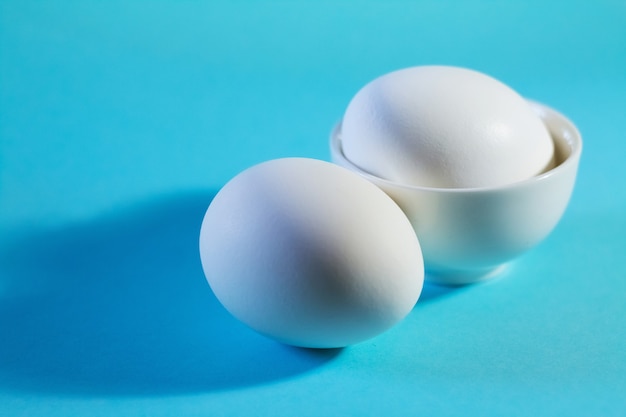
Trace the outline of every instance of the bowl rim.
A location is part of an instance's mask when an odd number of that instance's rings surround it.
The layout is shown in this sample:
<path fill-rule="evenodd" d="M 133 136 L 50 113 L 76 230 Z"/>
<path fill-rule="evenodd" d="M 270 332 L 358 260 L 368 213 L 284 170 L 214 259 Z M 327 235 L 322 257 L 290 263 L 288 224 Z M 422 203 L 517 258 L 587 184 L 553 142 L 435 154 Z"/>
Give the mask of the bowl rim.
<path fill-rule="evenodd" d="M 337 158 L 341 160 L 340 165 L 347 167 L 372 181 L 391 186 L 419 191 L 427 191 L 443 193 L 454 193 L 491 192 L 501 190 L 506 190 L 526 186 L 537 182 L 544 181 L 559 174 L 572 166 L 578 164 L 582 150 L 582 137 L 574 123 L 561 113 L 550 107 L 536 101 L 527 99 L 528 103 L 546 125 L 553 140 L 565 143 L 569 148 L 569 153 L 562 162 L 551 169 L 538 175 L 519 181 L 503 185 L 484 187 L 450 188 L 422 186 L 391 181 L 373 174 L 358 166 L 348 159 L 343 152 L 341 137 L 341 129 L 342 119 L 337 122 L 331 132 L 330 139 L 331 152 L 333 159 Z M 546 121 L 553 121 L 559 124 L 559 137 L 555 138 L 555 134 Z"/>

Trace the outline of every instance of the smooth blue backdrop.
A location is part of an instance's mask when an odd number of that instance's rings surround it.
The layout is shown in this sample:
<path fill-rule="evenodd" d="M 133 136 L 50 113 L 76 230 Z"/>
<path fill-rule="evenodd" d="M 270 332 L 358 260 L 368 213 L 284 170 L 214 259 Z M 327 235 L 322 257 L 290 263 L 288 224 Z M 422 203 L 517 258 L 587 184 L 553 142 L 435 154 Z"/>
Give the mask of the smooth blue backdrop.
<path fill-rule="evenodd" d="M 513 2 L 479 1 L 312 2 L 198 1 L 7 1 L 0 2 L 0 416 L 274 416 L 278 415 L 441 416 L 622 416 L 626 414 L 626 199 L 626 139 L 626 5 L 625 1 Z M 278 157 L 303 155 L 328 160 L 327 136 L 354 93 L 369 80 L 394 69 L 421 64 L 463 65 L 493 75 L 526 96 L 561 110 L 577 124 L 584 137 L 584 150 L 576 190 L 562 222 L 545 242 L 514 264 L 501 280 L 455 289 L 427 286 L 420 301 L 405 321 L 379 337 L 345 349 L 324 351 L 289 348 L 258 335 L 232 319 L 215 300 L 202 274 L 197 253 L 197 237 L 203 212 L 226 180 L 252 164 Z"/>

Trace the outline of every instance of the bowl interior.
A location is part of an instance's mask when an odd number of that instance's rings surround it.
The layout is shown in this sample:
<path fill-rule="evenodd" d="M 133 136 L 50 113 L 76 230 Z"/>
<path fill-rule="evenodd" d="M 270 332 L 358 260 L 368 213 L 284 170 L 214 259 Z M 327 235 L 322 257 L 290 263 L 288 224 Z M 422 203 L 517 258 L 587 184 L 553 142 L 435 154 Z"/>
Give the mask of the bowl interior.
<path fill-rule="evenodd" d="M 464 192 L 482 190 L 492 190 L 508 188 L 534 181 L 554 174 L 563 169 L 566 164 L 577 164 L 582 148 L 582 142 L 580 134 L 572 122 L 556 111 L 537 102 L 529 101 L 531 106 L 545 124 L 554 142 L 555 148 L 555 165 L 552 169 L 531 178 L 511 184 L 496 187 L 474 188 L 437 188 L 408 184 L 397 183 L 377 176 L 370 173 L 355 164 L 347 158 L 343 151 L 341 140 L 341 122 L 337 123 L 332 132 L 330 143 L 332 158 L 337 163 L 374 180 L 396 186 L 419 189 L 438 190 L 445 192 Z"/>

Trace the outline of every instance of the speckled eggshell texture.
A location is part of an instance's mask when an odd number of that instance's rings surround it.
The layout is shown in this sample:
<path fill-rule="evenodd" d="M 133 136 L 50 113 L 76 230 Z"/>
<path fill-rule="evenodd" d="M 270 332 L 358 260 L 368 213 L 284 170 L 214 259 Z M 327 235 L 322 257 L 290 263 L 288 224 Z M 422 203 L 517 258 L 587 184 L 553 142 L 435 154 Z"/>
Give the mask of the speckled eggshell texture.
<path fill-rule="evenodd" d="M 366 340 L 386 330 L 402 319 L 411 311 L 421 292 L 424 274 L 420 246 L 409 221 L 397 205 L 379 188 L 344 168 L 322 161 L 303 158 L 286 158 L 266 162 L 245 170 L 225 185 L 209 206 L 202 224 L 200 236 L 200 251 L 203 268 L 210 286 L 221 303 L 237 318 L 259 332 L 285 343 L 299 346 L 327 348 L 344 346 Z"/>
<path fill-rule="evenodd" d="M 489 76 L 469 69 L 444 66 L 418 66 L 389 73 L 374 80 L 361 89 L 350 102 L 343 119 L 341 131 L 343 151 L 347 159 L 369 173 L 391 181 L 418 186 L 449 188 L 493 187 L 514 183 L 542 173 L 553 166 L 554 144 L 546 128 L 527 102 L 511 88 Z"/>

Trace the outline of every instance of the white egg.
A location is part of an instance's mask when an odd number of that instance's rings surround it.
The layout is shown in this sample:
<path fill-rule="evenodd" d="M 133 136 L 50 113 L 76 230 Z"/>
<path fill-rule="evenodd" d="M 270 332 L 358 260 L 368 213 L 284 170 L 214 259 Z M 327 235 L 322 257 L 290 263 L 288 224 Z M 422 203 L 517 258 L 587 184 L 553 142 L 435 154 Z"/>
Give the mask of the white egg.
<path fill-rule="evenodd" d="M 476 71 L 456 67 L 438 66 L 419 66 L 396 71 L 377 78 L 361 89 L 350 102 L 343 119 L 341 131 L 343 151 L 347 159 L 369 173 L 391 181 L 420 186 L 450 188 L 491 187 L 514 183 L 537 175 L 552 167 L 554 151 L 553 141 L 545 126 L 526 101 L 513 90 L 497 80 Z"/>
<path fill-rule="evenodd" d="M 423 262 L 419 243 L 408 220 L 399 207 L 379 188 L 346 169 L 323 161 L 303 158 L 286 158 L 269 161 L 245 170 L 226 184 L 212 201 L 203 220 L 200 236 L 200 254 L 205 275 L 215 295 L 231 314 L 257 331 L 287 344 L 319 348 L 340 347 L 366 340 L 386 330 L 405 317 L 415 305 L 423 285 Z"/>

